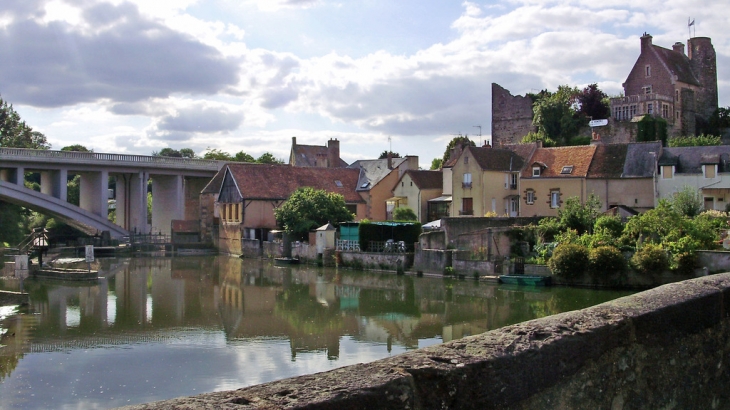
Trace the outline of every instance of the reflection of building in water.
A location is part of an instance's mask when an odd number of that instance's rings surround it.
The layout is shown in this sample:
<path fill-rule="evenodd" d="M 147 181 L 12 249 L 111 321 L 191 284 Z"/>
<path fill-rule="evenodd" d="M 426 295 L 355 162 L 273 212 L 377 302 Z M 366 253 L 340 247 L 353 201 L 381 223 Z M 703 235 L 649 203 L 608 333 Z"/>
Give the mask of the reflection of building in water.
<path fill-rule="evenodd" d="M 43 285 L 45 298 L 37 298 L 31 300 L 33 310 L 40 313 L 41 322 L 35 333 L 40 334 L 48 333 L 63 334 L 70 328 L 79 328 L 90 331 L 106 328 L 107 324 L 107 315 L 106 311 L 108 290 L 107 280 L 101 279 L 93 284 L 81 283 L 75 286 Z"/>

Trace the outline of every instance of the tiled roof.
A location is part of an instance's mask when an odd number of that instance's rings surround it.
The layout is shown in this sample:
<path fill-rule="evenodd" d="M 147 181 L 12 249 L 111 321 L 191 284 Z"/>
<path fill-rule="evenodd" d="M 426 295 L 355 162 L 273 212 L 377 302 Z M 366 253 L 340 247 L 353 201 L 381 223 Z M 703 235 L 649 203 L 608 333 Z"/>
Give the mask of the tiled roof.
<path fill-rule="evenodd" d="M 525 164 L 532 155 L 537 147 L 537 143 L 528 143 L 526 144 L 506 144 L 501 146 L 501 148 L 510 150 L 514 152 L 524 160 Z"/>
<path fill-rule="evenodd" d="M 297 167 L 309 167 L 324 166 L 321 164 L 326 163 L 328 156 L 328 146 L 303 145 L 297 144 L 292 147 L 292 154 L 295 159 L 295 163 Z M 345 161 L 340 158 L 338 167 L 347 167 L 348 165 Z M 317 160 L 319 157 L 319 166 Z"/>
<path fill-rule="evenodd" d="M 359 160 L 348 166 L 348 169 L 352 169 L 359 170 L 359 178 L 357 184 L 357 191 L 365 191 L 369 190 L 387 176 L 391 171 L 399 166 L 402 162 L 406 161 L 406 158 L 392 158 L 392 169 L 389 169 L 387 163 L 387 159 L 365 160 Z"/>
<path fill-rule="evenodd" d="M 462 157 L 466 152 L 470 152 L 479 165 L 483 170 L 506 171 L 519 171 L 523 168 L 524 160 L 518 154 L 511 150 L 494 148 L 478 147 L 469 147 L 462 153 Z"/>
<path fill-rule="evenodd" d="M 549 148 L 537 148 L 531 158 L 527 161 L 527 165 L 521 174 L 521 178 L 532 178 L 532 165 L 537 163 L 544 167 L 542 168 L 540 178 L 559 177 L 586 177 L 596 148 L 595 144 L 586 146 L 576 146 Z M 571 173 L 562 173 L 563 167 L 572 166 Z"/>
<path fill-rule="evenodd" d="M 676 173 L 695 174 L 702 174 L 702 164 L 713 163 L 719 164 L 719 172 L 730 172 L 730 146 L 724 145 L 720 146 L 675 147 L 673 148 L 664 148 L 659 163 L 662 165 L 676 165 Z"/>
<path fill-rule="evenodd" d="M 245 199 L 266 199 L 279 200 L 286 199 L 297 189 L 301 187 L 310 187 L 340 194 L 344 196 L 345 202 L 350 203 L 360 203 L 364 202 L 361 196 L 355 190 L 359 174 L 357 169 L 342 168 L 294 167 L 287 165 L 255 164 L 245 163 L 230 163 L 218 173 L 223 174 L 226 169 L 230 170 L 242 194 Z M 338 180 L 342 186 L 338 186 Z"/>
<path fill-rule="evenodd" d="M 693 85 L 700 86 L 699 82 L 691 69 L 690 62 L 687 56 L 682 53 L 664 48 L 656 45 L 652 45 L 652 49 L 657 56 L 662 60 L 670 72 L 670 74 L 676 75 L 679 81 Z"/>
<path fill-rule="evenodd" d="M 588 178 L 620 178 L 623 173 L 626 157 L 628 144 L 602 144 L 596 146 L 596 150 L 591 162 L 588 172 Z"/>
<path fill-rule="evenodd" d="M 412 180 L 417 187 L 422 190 L 431 189 L 443 189 L 443 175 L 441 171 L 425 170 L 407 170 L 403 175 L 402 179 L 405 175 L 409 175 Z"/>

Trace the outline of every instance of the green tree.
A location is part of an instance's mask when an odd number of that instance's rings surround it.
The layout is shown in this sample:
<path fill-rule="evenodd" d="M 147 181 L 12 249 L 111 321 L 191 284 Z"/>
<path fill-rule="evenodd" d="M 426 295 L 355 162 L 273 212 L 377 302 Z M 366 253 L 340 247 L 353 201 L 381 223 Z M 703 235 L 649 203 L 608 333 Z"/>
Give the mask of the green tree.
<path fill-rule="evenodd" d="M 62 148 L 61 147 L 61 151 L 80 152 L 93 152 L 93 150 L 90 150 L 86 147 L 80 144 L 74 144 L 76 145 L 66 146 Z"/>
<path fill-rule="evenodd" d="M 181 148 L 179 152 L 183 158 L 196 158 L 196 155 L 194 151 L 190 148 Z"/>
<path fill-rule="evenodd" d="M 274 155 L 268 152 L 265 152 L 258 158 L 256 160 L 257 163 L 268 164 L 282 164 L 285 162 L 281 160 L 274 157 Z"/>
<path fill-rule="evenodd" d="M 309 231 L 330 222 L 336 225 L 340 223 L 353 220 L 355 216 L 347 209 L 343 195 L 307 187 L 303 187 L 296 190 L 284 204 L 274 210 L 274 214 L 278 225 L 288 233 L 304 239 Z"/>
<path fill-rule="evenodd" d="M 679 147 L 702 146 L 718 146 L 722 144 L 721 136 L 711 135 L 702 134 L 698 136 L 680 136 L 672 138 L 667 141 L 667 145 L 670 147 Z"/>
<path fill-rule="evenodd" d="M 533 107 L 533 123 L 537 128 L 538 133 L 542 136 L 555 141 L 560 145 L 566 145 L 572 137 L 576 136 L 582 121 L 580 116 L 577 113 L 577 96 L 581 93 L 578 89 L 564 85 L 559 87 L 555 93 L 544 91 L 537 95 Z"/>
<path fill-rule="evenodd" d="M 703 199 L 701 194 L 695 189 L 689 186 L 685 185 L 682 189 L 674 193 L 670 202 L 674 210 L 683 215 L 690 217 L 694 217 L 700 214 L 703 208 Z"/>
<path fill-rule="evenodd" d="M 442 163 L 445 164 L 447 163 L 450 157 L 452 149 L 456 148 L 458 146 L 464 147 L 469 146 L 476 146 L 476 144 L 466 135 L 463 136 L 460 134 L 452 139 L 447 146 L 442 159 Z"/>
<path fill-rule="evenodd" d="M 392 151 L 384 150 L 380 155 L 378 159 L 386 159 L 387 157 L 390 152 L 391 158 L 401 158 L 401 155 L 398 153 Z"/>
<path fill-rule="evenodd" d="M 243 151 L 238 151 L 233 158 L 234 161 L 252 163 L 256 161 L 254 157 L 248 154 Z"/>
<path fill-rule="evenodd" d="M 393 212 L 393 219 L 397 221 L 417 221 L 417 216 L 412 208 L 406 207 L 397 207 Z"/>
<path fill-rule="evenodd" d="M 597 84 L 594 83 L 587 86 L 577 96 L 577 100 L 579 107 L 578 114 L 589 119 L 607 119 L 610 115 L 610 109 L 608 97 L 605 93 L 598 88 Z"/>
<path fill-rule="evenodd" d="M 228 153 L 222 151 L 218 149 L 210 149 L 209 147 L 205 154 L 203 155 L 203 159 L 216 160 L 228 161 L 232 161 L 233 157 Z"/>
<path fill-rule="evenodd" d="M 440 170 L 443 164 L 443 159 L 439 158 L 434 158 L 432 161 L 430 168 L 430 170 Z"/>
<path fill-rule="evenodd" d="M 726 129 L 730 128 L 730 107 L 719 107 L 711 116 L 708 122 L 707 133 L 714 135 L 721 135 Z"/>
<path fill-rule="evenodd" d="M 579 197 L 568 198 L 565 203 L 565 206 L 558 211 L 558 218 L 563 228 L 576 230 L 579 235 L 591 231 L 600 211 L 602 204 L 596 195 L 590 194 L 585 204 L 581 204 Z"/>
<path fill-rule="evenodd" d="M 542 141 L 542 145 L 545 147 L 553 147 L 558 146 L 556 142 L 545 135 L 538 132 L 530 132 L 522 138 L 521 143 L 523 144 L 534 143 L 532 142 Z"/>
<path fill-rule="evenodd" d="M 44 134 L 35 131 L 22 120 L 17 112 L 13 109 L 12 105 L 5 101 L 0 96 L 0 147 L 39 149 L 50 149 L 51 145 L 48 142 Z"/>

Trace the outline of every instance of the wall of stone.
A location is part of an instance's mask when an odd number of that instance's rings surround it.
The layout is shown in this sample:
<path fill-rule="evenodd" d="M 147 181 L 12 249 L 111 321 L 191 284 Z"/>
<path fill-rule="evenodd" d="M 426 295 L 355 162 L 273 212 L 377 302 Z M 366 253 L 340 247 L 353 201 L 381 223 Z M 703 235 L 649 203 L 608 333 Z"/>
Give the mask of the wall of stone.
<path fill-rule="evenodd" d="M 369 252 L 350 252 L 340 251 L 339 255 L 341 266 L 363 269 L 377 269 L 398 271 L 408 269 L 413 265 L 413 253 L 391 253 Z"/>
<path fill-rule="evenodd" d="M 527 96 L 514 96 L 507 90 L 495 83 L 492 83 L 492 120 L 491 125 L 493 145 L 497 147 L 503 144 L 512 144 L 521 142 L 522 138 L 530 132 L 534 132 L 537 128 L 532 125 L 533 108 L 532 110 L 532 99 Z"/>
<path fill-rule="evenodd" d="M 660 287 L 589 308 L 525 322 L 376 361 L 240 389 L 129 407 L 126 409 L 217 408 L 256 409 L 268 408 L 349 409 L 473 409 L 496 408 L 523 409 L 636 409 L 655 408 L 700 409 L 730 408 L 730 274 L 719 274 Z"/>
<path fill-rule="evenodd" d="M 443 273 L 445 268 L 448 266 L 452 266 L 452 250 L 428 249 L 416 249 L 414 256 L 414 262 L 412 270 L 420 272 Z"/>

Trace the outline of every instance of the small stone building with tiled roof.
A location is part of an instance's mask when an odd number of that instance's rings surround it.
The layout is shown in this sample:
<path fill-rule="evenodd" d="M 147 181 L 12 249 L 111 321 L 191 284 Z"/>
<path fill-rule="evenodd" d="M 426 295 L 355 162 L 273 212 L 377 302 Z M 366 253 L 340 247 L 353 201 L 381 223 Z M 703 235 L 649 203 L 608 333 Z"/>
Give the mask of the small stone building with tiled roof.
<path fill-rule="evenodd" d="M 344 168 L 348 166 L 346 162 L 340 158 L 340 148 L 338 139 L 330 139 L 326 146 L 305 145 L 297 144 L 296 137 L 292 137 L 292 144 L 289 161 L 289 165 L 297 167 L 315 167 L 338 168 Z"/>
<path fill-rule="evenodd" d="M 283 165 L 240 163 L 229 163 L 215 176 L 201 194 L 215 197 L 213 210 L 207 208 L 204 213 L 210 219 L 202 223 L 214 225 L 212 215 L 217 215 L 219 222 L 218 227 L 217 244 L 220 251 L 235 254 L 241 254 L 241 239 L 254 239 L 265 240 L 269 231 L 277 229 L 273 210 L 282 205 L 297 188 L 308 187 L 341 194 L 351 212 L 356 215 L 356 219 L 365 218 L 365 202 L 355 189 L 359 175 L 359 170 L 344 168 L 300 168 Z M 210 206 L 210 200 L 201 201 L 202 205 Z M 215 235 L 214 229 L 210 229 L 211 235 Z M 214 194 L 216 186 L 219 190 Z"/>
<path fill-rule="evenodd" d="M 389 212 L 388 219 L 392 219 L 392 214 L 398 207 L 408 207 L 412 209 L 417 216 L 419 222 L 424 223 L 439 219 L 443 216 L 449 216 L 448 214 L 444 215 L 440 215 L 436 212 L 431 213 L 429 209 L 429 200 L 439 197 L 442 193 L 443 185 L 442 174 L 440 171 L 428 170 L 420 170 L 410 169 L 405 171 L 392 189 L 393 197 L 386 201 L 388 206 Z"/>
<path fill-rule="evenodd" d="M 557 216 L 558 210 L 563 207 L 564 201 L 571 197 L 578 197 L 583 204 L 588 197 L 587 180 L 588 172 L 596 150 L 595 144 L 588 146 L 578 146 L 547 148 L 538 147 L 534 151 L 520 175 L 520 182 L 521 216 Z"/>
<path fill-rule="evenodd" d="M 652 44 L 652 36 L 645 33 L 641 38 L 641 52 L 623 85 L 625 96 L 611 99 L 612 121 L 629 122 L 633 119 L 647 114 L 663 118 L 668 122 L 668 136 L 697 135 L 697 126 L 707 122 L 712 114 L 718 107 L 718 98 L 716 54 L 710 38 L 702 37 L 690 38 L 687 43 L 687 51 L 685 55 L 685 45 L 679 42 L 675 43 L 671 50 Z"/>
<path fill-rule="evenodd" d="M 657 160 L 661 152 L 662 147 L 660 142 L 646 142 L 644 143 L 614 144 L 598 144 L 587 174 L 586 187 L 588 194 L 592 193 L 598 197 L 603 205 L 602 212 L 616 206 L 624 206 L 643 212 L 654 207 L 655 203 L 655 177 Z"/>
<path fill-rule="evenodd" d="M 725 210 L 730 199 L 730 146 L 724 145 L 720 146 L 706 146 L 663 148 L 659 161 L 659 175 L 657 181 L 657 194 L 659 199 L 670 199 L 675 192 L 682 190 L 685 186 L 689 186 L 701 195 L 705 209 Z"/>

